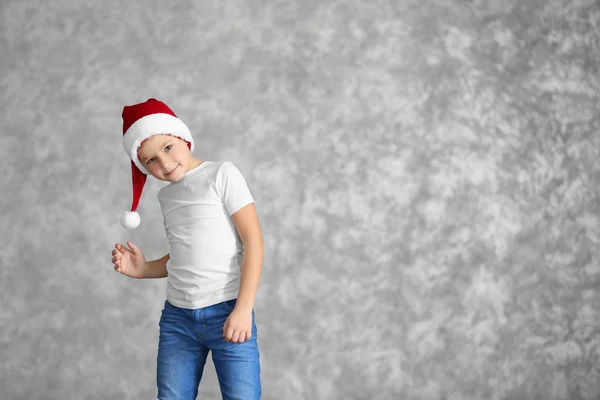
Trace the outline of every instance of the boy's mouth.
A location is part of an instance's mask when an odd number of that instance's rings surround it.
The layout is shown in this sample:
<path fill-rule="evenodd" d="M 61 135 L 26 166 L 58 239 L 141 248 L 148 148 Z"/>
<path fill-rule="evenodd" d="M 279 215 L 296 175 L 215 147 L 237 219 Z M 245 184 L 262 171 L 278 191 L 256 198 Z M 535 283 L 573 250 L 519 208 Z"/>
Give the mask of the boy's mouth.
<path fill-rule="evenodd" d="M 174 169 L 164 175 L 169 175 L 173 173 L 177 168 L 178 167 L 177 165 Z"/>

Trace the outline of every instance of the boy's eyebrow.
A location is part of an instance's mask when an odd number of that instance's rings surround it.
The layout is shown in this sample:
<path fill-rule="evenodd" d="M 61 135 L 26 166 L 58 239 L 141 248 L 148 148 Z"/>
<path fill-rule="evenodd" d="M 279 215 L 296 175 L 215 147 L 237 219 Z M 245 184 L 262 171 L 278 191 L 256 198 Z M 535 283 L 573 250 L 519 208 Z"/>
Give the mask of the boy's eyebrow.
<path fill-rule="evenodd" d="M 161 146 L 158 146 L 161 148 L 166 145 L 170 140 L 171 142 L 172 137 L 170 137 L 164 141 Z M 153 157 L 152 156 L 142 157 L 143 162 L 145 162 L 149 159 Z"/>

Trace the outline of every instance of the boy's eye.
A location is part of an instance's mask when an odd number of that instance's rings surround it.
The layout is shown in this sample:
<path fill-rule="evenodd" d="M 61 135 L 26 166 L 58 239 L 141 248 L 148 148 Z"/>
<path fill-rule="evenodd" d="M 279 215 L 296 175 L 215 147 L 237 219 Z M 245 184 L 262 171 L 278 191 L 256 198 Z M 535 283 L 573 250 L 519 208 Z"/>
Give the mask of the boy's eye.
<path fill-rule="evenodd" d="M 166 149 L 173 147 L 171 146 L 173 145 L 169 145 L 164 148 Z M 152 158 L 148 160 L 147 163 L 148 164 L 154 159 Z"/>

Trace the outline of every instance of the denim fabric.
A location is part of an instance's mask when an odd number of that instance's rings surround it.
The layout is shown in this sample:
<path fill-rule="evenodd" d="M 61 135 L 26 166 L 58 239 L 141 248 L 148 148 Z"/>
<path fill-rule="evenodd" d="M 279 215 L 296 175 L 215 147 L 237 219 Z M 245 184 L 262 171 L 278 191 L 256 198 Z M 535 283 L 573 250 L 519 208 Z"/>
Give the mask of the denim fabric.
<path fill-rule="evenodd" d="M 223 327 L 227 318 L 234 309 L 237 298 L 203 308 L 189 309 L 177 307 L 166 301 L 159 323 L 160 331 L 157 361 L 157 374 L 158 400 L 195 400 L 208 353 L 211 351 L 222 395 L 223 400 L 251 400 L 260 399 L 261 391 L 259 354 L 254 309 L 252 311 L 252 337 L 242 343 L 230 343 L 223 338 Z"/>

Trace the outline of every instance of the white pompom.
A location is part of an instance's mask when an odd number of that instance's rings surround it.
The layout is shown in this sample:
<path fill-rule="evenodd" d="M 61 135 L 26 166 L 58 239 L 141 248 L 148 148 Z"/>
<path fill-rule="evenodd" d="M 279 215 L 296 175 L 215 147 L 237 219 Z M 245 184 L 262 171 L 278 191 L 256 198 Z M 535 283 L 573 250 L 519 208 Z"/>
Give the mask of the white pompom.
<path fill-rule="evenodd" d="M 136 212 L 125 211 L 122 217 L 121 218 L 121 222 L 122 226 L 128 229 L 133 229 L 138 227 L 139 225 L 141 220 L 139 214 Z"/>

